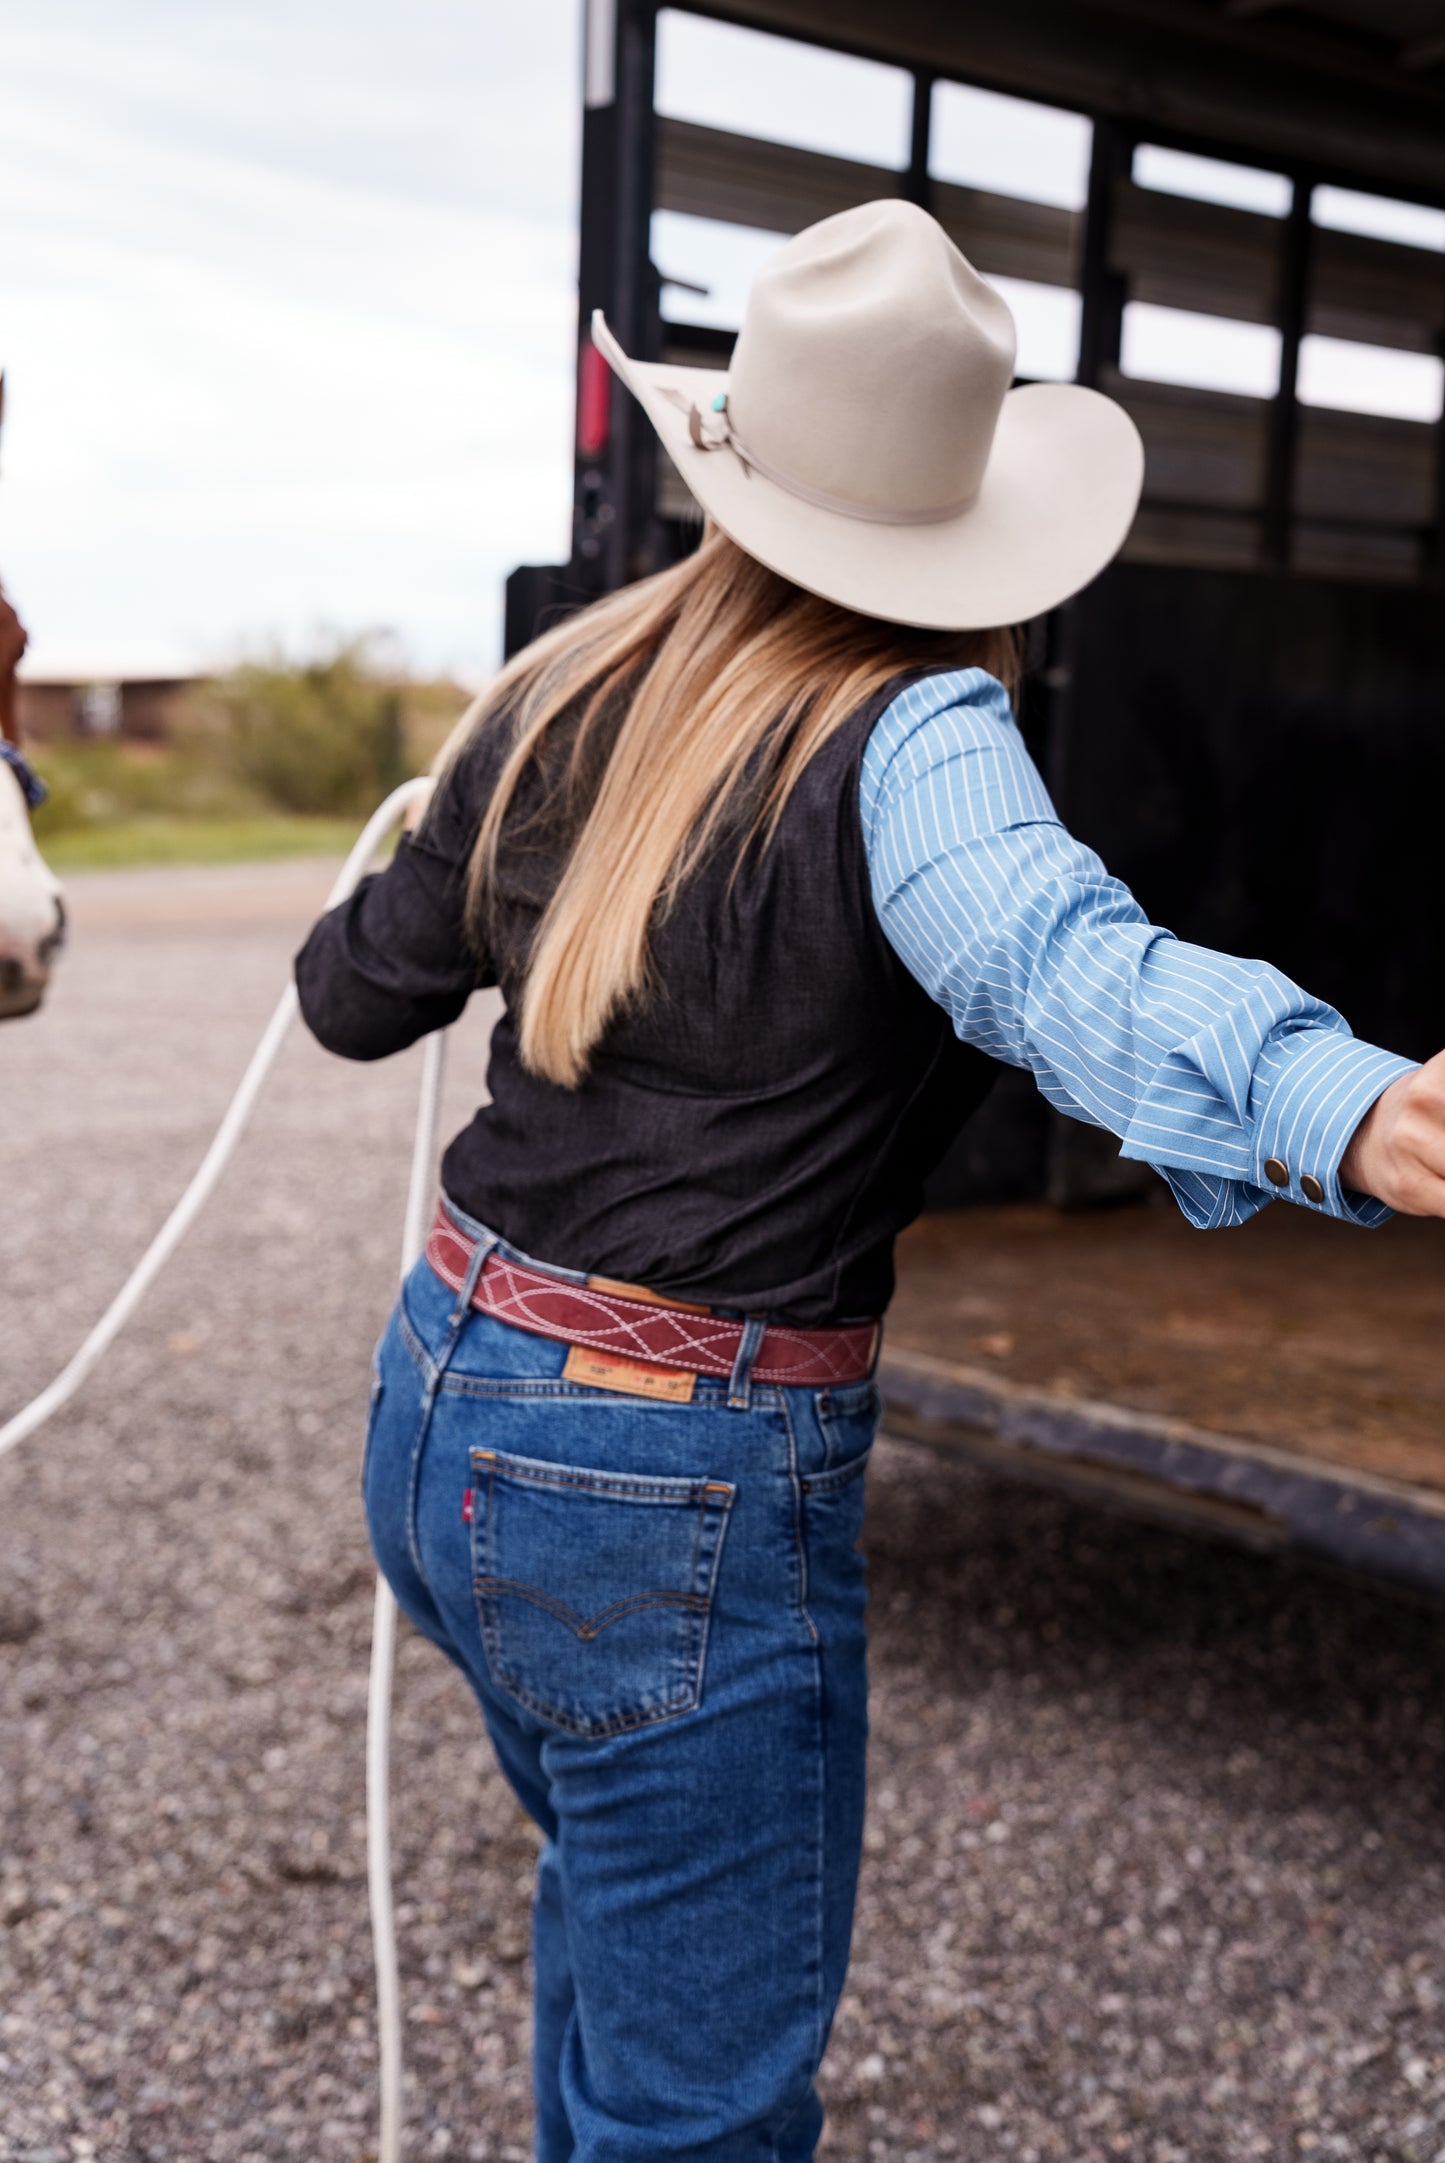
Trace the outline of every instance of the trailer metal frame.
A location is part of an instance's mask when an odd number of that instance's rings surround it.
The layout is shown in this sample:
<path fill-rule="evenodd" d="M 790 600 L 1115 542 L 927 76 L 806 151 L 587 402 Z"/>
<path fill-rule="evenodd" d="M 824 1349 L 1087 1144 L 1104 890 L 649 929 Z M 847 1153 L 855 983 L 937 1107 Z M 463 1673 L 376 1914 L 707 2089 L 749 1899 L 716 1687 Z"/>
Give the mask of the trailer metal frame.
<path fill-rule="evenodd" d="M 1445 1594 L 1445 1493 L 1272 1447 L 1263 1443 L 1112 1405 L 1014 1385 L 969 1364 L 907 1350 L 885 1352 L 879 1372 L 885 1431 L 965 1455 L 984 1468 L 1064 1490 L 1088 1501 L 1220 1537 L 1265 1553 L 1292 1552 L 1433 1594 Z"/>

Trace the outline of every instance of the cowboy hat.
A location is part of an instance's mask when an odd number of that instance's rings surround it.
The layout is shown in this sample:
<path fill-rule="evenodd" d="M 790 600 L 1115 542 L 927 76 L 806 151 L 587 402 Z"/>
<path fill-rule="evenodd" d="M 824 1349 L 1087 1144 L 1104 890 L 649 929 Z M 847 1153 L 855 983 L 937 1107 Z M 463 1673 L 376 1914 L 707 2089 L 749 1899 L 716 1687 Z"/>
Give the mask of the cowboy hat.
<path fill-rule="evenodd" d="M 861 613 L 922 627 L 972 629 L 1026 621 L 1081 589 L 1113 558 L 1128 532 L 1142 487 L 1143 447 L 1133 422 L 1116 402 L 1080 385 L 1045 383 L 1011 389 L 1016 340 L 1010 309 L 925 211 L 901 200 L 878 200 L 821 220 L 785 243 L 756 276 L 728 372 L 635 361 L 622 351 L 599 309 L 592 318 L 593 341 L 640 403 L 701 508 L 746 552 L 802 587 Z"/>

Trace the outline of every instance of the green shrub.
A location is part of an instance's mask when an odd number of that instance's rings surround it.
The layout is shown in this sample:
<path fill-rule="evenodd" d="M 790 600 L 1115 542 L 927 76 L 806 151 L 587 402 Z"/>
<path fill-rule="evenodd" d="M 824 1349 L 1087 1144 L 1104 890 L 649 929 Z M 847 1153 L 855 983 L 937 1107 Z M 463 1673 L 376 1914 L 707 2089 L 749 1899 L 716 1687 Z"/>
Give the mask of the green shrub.
<path fill-rule="evenodd" d="M 57 835 L 97 831 L 159 816 L 199 820 L 240 817 L 266 811 L 265 799 L 236 775 L 208 741 L 190 738 L 170 745 L 135 744 L 113 739 L 56 739 L 34 747 L 34 761 L 47 789 L 47 799 L 34 815 L 35 832 L 42 846 Z"/>
<path fill-rule="evenodd" d="M 213 682 L 210 698 L 214 738 L 238 778 L 275 808 L 310 815 L 361 815 L 405 776 L 401 695 L 370 671 L 365 642 L 353 642 L 312 664 L 244 663 Z"/>
<path fill-rule="evenodd" d="M 306 666 L 277 659 L 247 663 L 196 686 L 174 713 L 169 741 L 145 743 L 118 737 L 55 737 L 35 746 L 35 762 L 50 794 L 34 819 L 42 848 L 70 838 L 74 863 L 128 860 L 153 845 L 156 855 L 180 846 L 172 827 L 225 826 L 215 845 L 239 850 L 247 832 L 268 838 L 261 854 L 280 846 L 276 831 L 289 820 L 358 822 L 407 773 L 424 769 L 467 700 L 459 685 L 384 674 L 376 646 L 357 640 Z M 332 839 L 297 829 L 296 846 L 331 847 Z"/>

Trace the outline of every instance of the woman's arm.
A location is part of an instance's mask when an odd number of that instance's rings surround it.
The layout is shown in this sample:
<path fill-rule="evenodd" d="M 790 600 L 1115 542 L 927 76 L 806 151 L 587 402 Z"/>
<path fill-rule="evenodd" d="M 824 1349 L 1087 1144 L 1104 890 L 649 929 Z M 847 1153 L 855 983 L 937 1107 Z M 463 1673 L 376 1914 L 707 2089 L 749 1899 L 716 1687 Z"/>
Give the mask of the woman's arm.
<path fill-rule="evenodd" d="M 1413 1207 L 1383 1167 L 1404 1143 L 1343 1158 L 1366 1113 L 1393 1088 L 1411 1103 L 1404 1136 L 1418 1149 L 1424 1069 L 1353 1037 L 1342 1017 L 1270 966 L 1187 944 L 1148 922 L 1131 893 L 1062 826 L 1016 728 L 1003 687 L 981 670 L 932 677 L 901 694 L 876 725 L 863 759 L 860 805 L 875 905 L 885 933 L 912 973 L 952 1016 L 959 1037 L 1007 1063 L 1029 1067 L 1056 1108 L 1116 1133 L 1124 1156 L 1150 1162 L 1167 1180 L 1186 1215 L 1201 1228 L 1239 1223 L 1278 1195 L 1362 1224 L 1382 1223 L 1393 1207 Z"/>
<path fill-rule="evenodd" d="M 469 944 L 464 907 L 467 866 L 476 820 L 465 775 L 453 768 L 420 834 L 412 831 L 421 812 L 411 815 L 390 866 L 362 881 L 350 898 L 320 918 L 296 957 L 295 975 L 303 1018 L 325 1048 L 351 1059 L 372 1060 L 405 1048 L 421 1036 L 456 1021 L 473 990 L 496 980 L 488 958 Z"/>

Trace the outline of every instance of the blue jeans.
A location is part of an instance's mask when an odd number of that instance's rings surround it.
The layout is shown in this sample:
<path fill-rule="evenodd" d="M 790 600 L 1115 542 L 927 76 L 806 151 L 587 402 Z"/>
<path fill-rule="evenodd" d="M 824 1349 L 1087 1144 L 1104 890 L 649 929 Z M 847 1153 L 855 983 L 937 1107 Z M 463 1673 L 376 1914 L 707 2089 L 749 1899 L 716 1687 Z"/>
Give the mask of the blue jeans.
<path fill-rule="evenodd" d="M 533 1907 L 535 2143 L 542 2163 L 807 2163 L 823 2124 L 814 2082 L 846 1971 L 863 1822 L 866 1707 L 864 1562 L 857 1548 L 878 1397 L 871 1382 L 820 1391 L 751 1384 L 746 1343 L 731 1382 L 699 1378 L 690 1403 L 661 1402 L 564 1380 L 567 1349 L 467 1308 L 422 1262 L 410 1276 L 378 1349 L 363 1480 L 376 1561 L 411 1621 L 461 1668 L 474 1690 L 504 1773 L 543 1834 Z"/>

